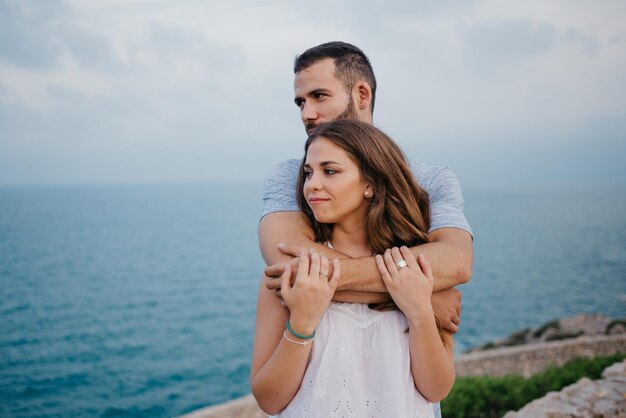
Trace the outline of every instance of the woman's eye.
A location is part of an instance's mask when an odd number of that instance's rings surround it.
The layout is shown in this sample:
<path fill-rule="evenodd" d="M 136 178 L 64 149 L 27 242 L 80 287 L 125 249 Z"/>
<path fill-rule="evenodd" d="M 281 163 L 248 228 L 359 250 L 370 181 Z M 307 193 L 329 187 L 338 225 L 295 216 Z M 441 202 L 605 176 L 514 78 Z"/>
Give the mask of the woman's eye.
<path fill-rule="evenodd" d="M 333 169 L 328 168 L 324 170 L 324 173 L 328 175 L 331 175 L 337 172 Z"/>
<path fill-rule="evenodd" d="M 312 172 L 310 171 L 304 171 L 304 176 L 305 178 L 309 178 L 312 174 Z"/>

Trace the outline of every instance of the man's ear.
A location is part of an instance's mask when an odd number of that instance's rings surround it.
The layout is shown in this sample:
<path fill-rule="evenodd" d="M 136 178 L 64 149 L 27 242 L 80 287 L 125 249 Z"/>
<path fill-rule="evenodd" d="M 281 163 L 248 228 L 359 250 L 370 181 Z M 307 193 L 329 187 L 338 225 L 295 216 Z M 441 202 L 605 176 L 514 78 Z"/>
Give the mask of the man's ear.
<path fill-rule="evenodd" d="M 372 93 L 371 88 L 367 82 L 363 81 L 359 81 L 355 86 L 354 90 L 355 90 L 357 98 L 357 105 L 358 109 L 363 110 L 369 109 L 371 107 Z"/>

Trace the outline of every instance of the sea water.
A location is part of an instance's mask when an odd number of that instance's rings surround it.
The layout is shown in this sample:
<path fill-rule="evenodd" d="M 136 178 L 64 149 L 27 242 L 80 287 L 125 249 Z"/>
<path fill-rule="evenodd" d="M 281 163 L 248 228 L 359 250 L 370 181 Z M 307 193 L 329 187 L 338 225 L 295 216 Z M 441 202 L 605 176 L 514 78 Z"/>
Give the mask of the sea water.
<path fill-rule="evenodd" d="M 257 229 L 261 203 L 261 184 L 199 184 L 151 186 L 0 187 L 0 416 L 23 417 L 55 416 L 144 417 L 174 416 L 249 393 L 248 378 L 253 337 L 256 296 L 263 263 L 258 250 Z M 617 317 L 626 317 L 626 187 L 596 187 L 563 188 L 530 188 L 510 190 L 465 190 L 466 215 L 474 231 L 474 270 L 471 282 L 463 287 L 463 309 L 461 329 L 456 338 L 456 352 L 556 318 L 589 311 Z"/>

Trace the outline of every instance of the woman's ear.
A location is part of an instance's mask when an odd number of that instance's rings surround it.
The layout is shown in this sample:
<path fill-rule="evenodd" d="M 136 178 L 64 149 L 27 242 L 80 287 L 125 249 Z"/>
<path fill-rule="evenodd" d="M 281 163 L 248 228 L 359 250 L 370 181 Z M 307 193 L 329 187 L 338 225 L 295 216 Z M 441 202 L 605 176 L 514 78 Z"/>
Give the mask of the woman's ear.
<path fill-rule="evenodd" d="M 374 191 L 372 187 L 368 185 L 366 185 L 366 188 L 364 192 L 364 197 L 367 199 L 369 199 L 373 197 L 374 195 Z"/>

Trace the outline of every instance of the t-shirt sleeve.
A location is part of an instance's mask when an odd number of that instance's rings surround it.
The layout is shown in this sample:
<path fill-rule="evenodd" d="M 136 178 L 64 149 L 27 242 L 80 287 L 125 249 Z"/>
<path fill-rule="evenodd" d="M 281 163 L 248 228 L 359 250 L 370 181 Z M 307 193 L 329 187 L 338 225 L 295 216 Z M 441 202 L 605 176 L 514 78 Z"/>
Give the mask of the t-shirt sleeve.
<path fill-rule="evenodd" d="M 446 167 L 438 167 L 430 173 L 427 184 L 423 185 L 429 195 L 431 214 L 431 226 L 429 232 L 438 229 L 448 227 L 463 229 L 472 234 L 471 228 L 464 214 L 464 202 L 460 184 L 458 178 L 451 170 Z"/>
<path fill-rule="evenodd" d="M 298 172 L 300 165 L 300 161 L 296 160 L 287 160 L 275 166 L 266 178 L 264 183 L 263 200 L 263 208 L 261 218 L 268 214 L 275 212 L 292 211 L 299 211 L 300 209 L 297 203 L 296 196 L 296 185 Z"/>

